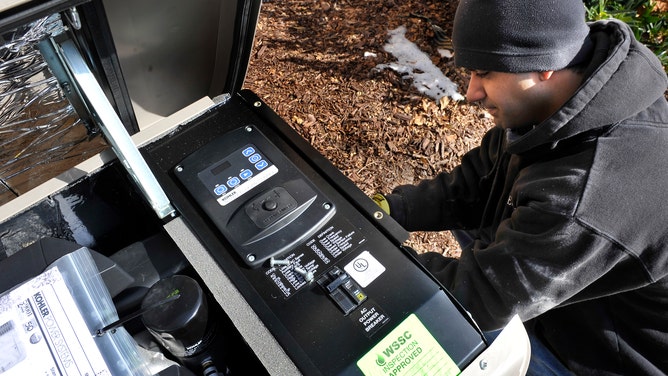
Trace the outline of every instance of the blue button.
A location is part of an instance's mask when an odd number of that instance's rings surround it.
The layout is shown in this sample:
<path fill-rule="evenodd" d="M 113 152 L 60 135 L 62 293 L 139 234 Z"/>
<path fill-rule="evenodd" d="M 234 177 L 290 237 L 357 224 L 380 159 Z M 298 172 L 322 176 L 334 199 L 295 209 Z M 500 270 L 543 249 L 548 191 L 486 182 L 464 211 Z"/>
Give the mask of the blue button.
<path fill-rule="evenodd" d="M 219 196 L 226 192 L 227 191 L 227 187 L 223 185 L 219 185 L 214 188 L 214 194 L 218 195 Z"/>
<path fill-rule="evenodd" d="M 265 160 L 261 160 L 255 164 L 255 166 L 257 170 L 261 170 L 267 167 L 268 165 L 268 164 Z"/>
<path fill-rule="evenodd" d="M 240 184 L 240 181 L 237 177 L 233 177 L 228 180 L 227 185 L 231 188 L 232 188 Z"/>
<path fill-rule="evenodd" d="M 248 147 L 242 151 L 243 156 L 248 157 L 254 154 L 255 153 L 255 149 L 252 147 Z"/>
<path fill-rule="evenodd" d="M 253 154 L 248 158 L 249 162 L 254 163 L 256 163 L 262 159 L 262 157 L 258 154 Z"/>
<path fill-rule="evenodd" d="M 246 169 L 246 170 L 241 171 L 240 175 L 241 179 L 246 180 L 250 178 L 253 174 L 251 170 Z"/>

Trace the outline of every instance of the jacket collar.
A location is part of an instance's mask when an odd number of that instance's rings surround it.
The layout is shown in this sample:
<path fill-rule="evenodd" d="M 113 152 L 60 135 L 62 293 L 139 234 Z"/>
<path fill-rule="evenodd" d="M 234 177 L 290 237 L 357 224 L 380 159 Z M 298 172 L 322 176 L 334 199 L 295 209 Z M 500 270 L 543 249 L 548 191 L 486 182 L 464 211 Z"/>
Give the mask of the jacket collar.
<path fill-rule="evenodd" d="M 541 123 L 527 129 L 506 131 L 508 152 L 516 154 L 526 152 L 536 147 L 547 144 L 555 145 L 560 141 L 578 134 L 619 122 L 645 109 L 663 95 L 668 83 L 665 72 L 657 58 L 650 50 L 635 39 L 631 29 L 624 23 L 614 20 L 606 20 L 590 24 L 590 36 L 595 45 L 591 61 L 586 70 L 587 78 L 573 96 L 553 115 Z"/>

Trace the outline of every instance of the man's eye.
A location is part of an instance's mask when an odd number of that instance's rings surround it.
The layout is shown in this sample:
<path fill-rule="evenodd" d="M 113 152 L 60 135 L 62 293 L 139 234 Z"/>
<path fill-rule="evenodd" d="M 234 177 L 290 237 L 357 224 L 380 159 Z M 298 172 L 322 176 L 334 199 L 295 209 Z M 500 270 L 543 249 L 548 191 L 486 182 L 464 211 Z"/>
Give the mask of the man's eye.
<path fill-rule="evenodd" d="M 486 71 L 475 71 L 473 72 L 476 76 L 481 77 L 485 77 L 490 72 Z"/>

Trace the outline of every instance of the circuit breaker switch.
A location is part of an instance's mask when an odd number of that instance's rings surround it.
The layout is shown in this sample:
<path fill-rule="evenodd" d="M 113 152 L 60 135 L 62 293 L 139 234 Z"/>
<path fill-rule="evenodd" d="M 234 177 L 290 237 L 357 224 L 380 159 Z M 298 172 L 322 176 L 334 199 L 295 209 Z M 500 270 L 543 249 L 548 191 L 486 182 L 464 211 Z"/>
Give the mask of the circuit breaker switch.
<path fill-rule="evenodd" d="M 326 286 L 326 290 L 331 293 L 332 292 L 336 290 L 346 281 L 350 279 L 349 275 L 345 273 L 342 273 L 332 281 L 327 284 Z"/>
<path fill-rule="evenodd" d="M 343 312 L 346 315 L 353 311 L 357 306 L 342 290 L 336 290 L 330 294 L 330 296 Z"/>
<path fill-rule="evenodd" d="M 337 267 L 335 267 L 318 279 L 318 283 L 328 294 L 334 302 L 346 315 L 351 312 L 367 299 L 367 295 L 363 291 L 359 285 L 345 272 Z"/>
<path fill-rule="evenodd" d="M 349 279 L 343 283 L 342 287 L 348 294 L 356 303 L 358 305 L 367 299 L 367 295 L 361 290 L 360 286 L 351 279 Z"/>

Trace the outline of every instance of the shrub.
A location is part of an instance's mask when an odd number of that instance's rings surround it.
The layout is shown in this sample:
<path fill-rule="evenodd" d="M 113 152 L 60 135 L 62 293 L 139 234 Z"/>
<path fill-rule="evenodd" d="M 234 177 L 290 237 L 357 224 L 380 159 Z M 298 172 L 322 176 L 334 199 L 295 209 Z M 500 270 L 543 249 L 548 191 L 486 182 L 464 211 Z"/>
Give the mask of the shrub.
<path fill-rule="evenodd" d="M 650 48 L 657 56 L 668 73 L 668 20 L 666 16 L 666 11 L 668 11 L 668 1 L 664 0 L 584 0 L 587 11 L 587 19 L 593 21 L 611 18 L 615 18 L 625 22 L 632 28 L 637 39 Z"/>

